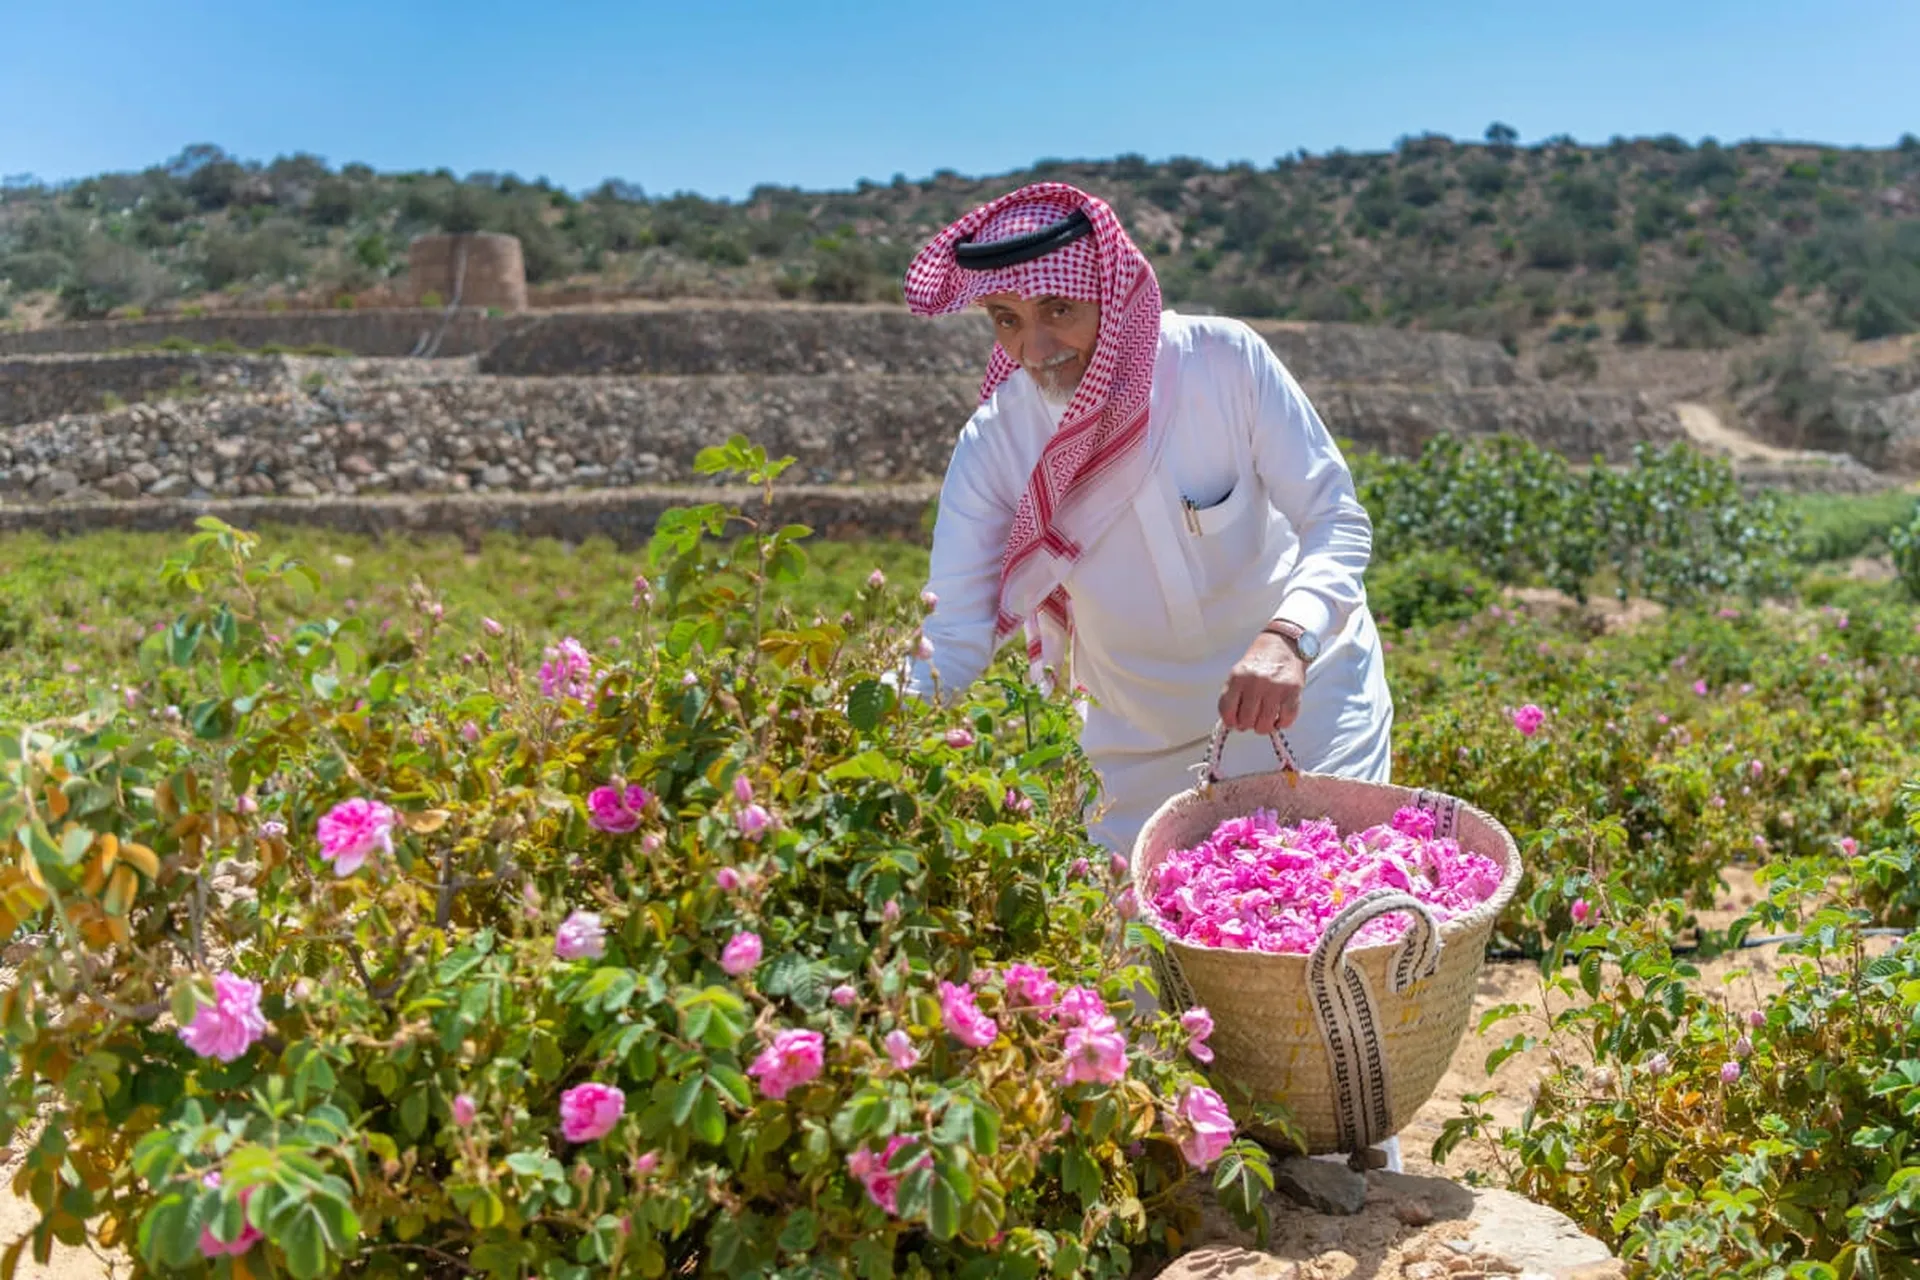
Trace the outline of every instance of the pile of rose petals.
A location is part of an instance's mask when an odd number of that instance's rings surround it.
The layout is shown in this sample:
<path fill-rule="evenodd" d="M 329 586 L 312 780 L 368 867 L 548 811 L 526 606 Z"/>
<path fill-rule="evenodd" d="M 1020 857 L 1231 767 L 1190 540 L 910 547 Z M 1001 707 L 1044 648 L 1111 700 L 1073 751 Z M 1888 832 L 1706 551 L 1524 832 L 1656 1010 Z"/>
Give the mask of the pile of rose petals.
<path fill-rule="evenodd" d="M 1495 893 L 1502 879 L 1502 866 L 1486 856 L 1461 849 L 1455 839 L 1434 837 L 1434 815 L 1410 806 L 1396 812 L 1391 821 L 1343 837 L 1331 821 L 1318 818 L 1283 828 L 1271 809 L 1223 821 L 1201 845 L 1171 852 L 1150 877 L 1150 908 L 1156 924 L 1170 938 L 1191 944 L 1272 953 L 1310 953 L 1336 915 L 1357 897 L 1379 889 L 1401 889 L 1427 905 L 1442 924 L 1471 912 Z M 1375 945 L 1399 939 L 1410 925 L 1406 912 L 1378 916 L 1359 929 L 1349 946 Z"/>

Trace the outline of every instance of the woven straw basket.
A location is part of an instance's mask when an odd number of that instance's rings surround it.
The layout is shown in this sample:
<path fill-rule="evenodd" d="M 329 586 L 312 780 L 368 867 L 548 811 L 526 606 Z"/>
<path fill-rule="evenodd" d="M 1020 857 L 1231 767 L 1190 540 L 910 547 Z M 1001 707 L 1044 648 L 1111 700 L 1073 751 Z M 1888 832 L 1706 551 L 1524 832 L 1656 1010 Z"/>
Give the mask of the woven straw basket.
<path fill-rule="evenodd" d="M 1219 781 L 1217 771 L 1224 730 L 1215 730 L 1205 783 L 1163 803 L 1142 829 L 1133 850 L 1132 879 L 1145 924 L 1157 924 L 1150 904 L 1154 871 L 1171 851 L 1195 846 L 1227 818 L 1272 808 L 1283 824 L 1327 818 L 1344 834 L 1386 822 L 1404 805 L 1434 812 L 1437 836 L 1453 836 L 1463 849 L 1486 855 L 1505 868 L 1497 892 L 1474 912 L 1442 925 L 1411 895 L 1385 890 L 1358 898 L 1336 917 L 1312 955 L 1274 954 L 1218 948 L 1166 939 L 1165 953 L 1152 958 L 1166 1009 L 1205 1006 L 1214 1021 L 1215 1075 L 1248 1087 L 1256 1099 L 1286 1104 L 1306 1138 L 1308 1154 L 1361 1153 L 1403 1129 L 1436 1088 L 1465 1030 L 1492 926 L 1517 888 L 1522 869 L 1514 840 L 1501 824 L 1478 809 L 1445 794 L 1296 770 L 1282 736 L 1273 735 L 1282 770 Z M 1346 942 L 1365 921 L 1396 910 L 1412 916 L 1411 926 L 1397 942 L 1349 948 Z"/>

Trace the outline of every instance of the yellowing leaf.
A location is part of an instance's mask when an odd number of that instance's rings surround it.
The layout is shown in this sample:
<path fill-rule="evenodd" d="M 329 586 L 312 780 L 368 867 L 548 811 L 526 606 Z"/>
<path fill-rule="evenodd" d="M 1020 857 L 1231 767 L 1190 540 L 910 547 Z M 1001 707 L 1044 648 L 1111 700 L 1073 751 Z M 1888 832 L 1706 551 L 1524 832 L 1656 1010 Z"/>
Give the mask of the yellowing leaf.
<path fill-rule="evenodd" d="M 448 820 L 449 814 L 446 810 L 431 809 L 413 813 L 404 813 L 402 817 L 407 827 L 414 832 L 424 834 L 439 830 Z"/>
<path fill-rule="evenodd" d="M 150 880 L 157 880 L 160 872 L 160 863 L 158 857 L 153 850 L 143 844 L 135 842 L 128 842 L 119 848 L 119 857 L 131 865 Z"/>
<path fill-rule="evenodd" d="M 131 867 L 121 866 L 114 871 L 106 893 L 103 897 L 101 905 L 108 915 L 118 917 L 126 915 L 134 900 L 138 890 L 138 879 Z"/>

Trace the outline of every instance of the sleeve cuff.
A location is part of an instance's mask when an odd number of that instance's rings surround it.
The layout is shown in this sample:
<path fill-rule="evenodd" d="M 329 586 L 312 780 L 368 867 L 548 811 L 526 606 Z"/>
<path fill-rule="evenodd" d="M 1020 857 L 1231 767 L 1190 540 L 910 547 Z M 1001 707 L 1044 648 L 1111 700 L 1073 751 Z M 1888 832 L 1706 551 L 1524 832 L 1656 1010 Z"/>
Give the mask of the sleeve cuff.
<path fill-rule="evenodd" d="M 1333 611 L 1326 601 L 1311 591 L 1296 590 L 1285 595 L 1272 620 L 1290 622 L 1316 637 L 1324 645 L 1330 638 L 1327 633 L 1333 618 Z"/>

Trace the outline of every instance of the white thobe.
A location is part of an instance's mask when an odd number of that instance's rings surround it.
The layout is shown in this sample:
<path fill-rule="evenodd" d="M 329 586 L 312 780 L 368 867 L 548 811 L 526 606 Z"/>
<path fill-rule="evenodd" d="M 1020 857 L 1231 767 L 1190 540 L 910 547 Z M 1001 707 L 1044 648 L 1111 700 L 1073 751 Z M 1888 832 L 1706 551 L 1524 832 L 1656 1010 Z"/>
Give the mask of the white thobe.
<path fill-rule="evenodd" d="M 1257 333 L 1236 320 L 1164 313 L 1149 411 L 1149 433 L 1163 433 L 1157 464 L 1134 500 L 1078 558 L 1065 580 L 1074 618 L 1070 676 L 1092 696 L 1080 739 L 1104 793 L 1088 830 L 1107 847 L 1130 852 L 1135 835 L 1159 804 L 1195 783 L 1229 672 L 1269 620 L 1287 619 L 1318 637 L 1323 651 L 1308 667 L 1298 718 L 1283 733 L 1301 769 L 1387 781 L 1393 706 L 1361 576 L 1371 555 L 1371 526 L 1340 450 L 1295 380 Z M 962 689 L 979 677 L 993 656 L 1001 561 L 1019 499 L 1060 415 L 1023 370 L 1010 377 L 978 408 L 960 436 L 942 487 L 928 582 L 939 603 L 924 625 L 934 656 L 912 667 L 908 692 Z M 1241 733 L 1229 739 L 1222 777 L 1275 768 L 1267 740 Z"/>

